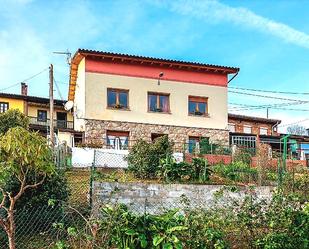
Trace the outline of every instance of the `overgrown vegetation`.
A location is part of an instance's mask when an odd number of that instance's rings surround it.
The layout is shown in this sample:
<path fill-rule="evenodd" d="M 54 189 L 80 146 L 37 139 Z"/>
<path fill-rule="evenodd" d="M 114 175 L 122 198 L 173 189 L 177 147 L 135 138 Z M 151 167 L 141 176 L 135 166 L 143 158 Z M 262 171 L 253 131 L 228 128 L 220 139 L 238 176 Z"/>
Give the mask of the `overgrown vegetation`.
<path fill-rule="evenodd" d="M 28 129 L 29 127 L 29 118 L 27 117 L 17 109 L 10 109 L 3 113 L 0 113 L 0 136 L 5 134 L 10 128 L 19 127 L 23 127 L 21 128 Z"/>
<path fill-rule="evenodd" d="M 201 183 L 205 183 L 209 181 L 212 171 L 208 165 L 206 160 L 202 158 L 193 158 L 191 163 L 187 162 L 178 162 L 172 157 L 168 156 L 167 158 L 161 160 L 157 173 L 158 177 L 166 182 L 182 182 Z"/>
<path fill-rule="evenodd" d="M 45 139 L 36 133 L 32 133 L 21 127 L 17 127 L 9 130 L 4 135 L 0 137 L 0 190 L 2 195 L 1 198 L 0 208 L 1 212 L 0 221 L 0 225 L 4 230 L 8 237 L 10 249 L 16 249 L 15 240 L 15 219 L 14 219 L 16 206 L 19 200 L 28 189 L 32 189 L 37 187 L 43 183 L 46 177 L 50 175 L 54 172 L 54 168 L 51 150 L 47 145 L 46 139 Z M 18 189 L 15 193 L 7 191 L 7 181 L 13 176 L 19 183 Z M 31 178 L 29 174 L 34 174 L 35 177 Z"/>
<path fill-rule="evenodd" d="M 284 248 L 309 248 L 309 203 L 303 204 L 299 199 L 292 195 L 285 195 L 279 189 L 270 201 L 258 199 L 253 195 L 246 196 L 244 200 L 231 200 L 223 205 L 219 204 L 211 208 L 197 207 L 193 208 L 188 206 L 181 210 L 173 209 L 160 214 L 135 213 L 131 211 L 124 205 L 106 205 L 102 207 L 99 218 L 89 220 L 84 228 L 66 227 L 62 224 L 57 225 L 61 234 L 66 234 L 67 239 L 58 241 L 58 248 L 98 248 L 139 249 L 144 248 L 163 249 L 167 248 L 210 249 L 216 248 L 220 249 L 229 248 L 271 248 L 275 249 Z M 218 200 L 220 204 L 220 194 Z"/>
<path fill-rule="evenodd" d="M 142 140 L 137 141 L 133 146 L 127 158 L 128 162 L 128 170 L 133 173 L 136 177 L 144 179 L 147 178 L 155 178 L 158 170 L 159 166 L 161 160 L 167 157 L 171 157 L 172 153 L 173 143 L 169 141 L 167 136 L 161 136 L 163 137 L 156 138 L 154 142 L 152 143 Z"/>
<path fill-rule="evenodd" d="M 235 161 L 230 164 L 226 165 L 222 164 L 215 165 L 213 168 L 215 173 L 216 173 L 221 176 L 235 182 L 253 182 L 257 180 L 258 172 L 256 168 L 252 168 L 247 164 L 241 161 Z"/>

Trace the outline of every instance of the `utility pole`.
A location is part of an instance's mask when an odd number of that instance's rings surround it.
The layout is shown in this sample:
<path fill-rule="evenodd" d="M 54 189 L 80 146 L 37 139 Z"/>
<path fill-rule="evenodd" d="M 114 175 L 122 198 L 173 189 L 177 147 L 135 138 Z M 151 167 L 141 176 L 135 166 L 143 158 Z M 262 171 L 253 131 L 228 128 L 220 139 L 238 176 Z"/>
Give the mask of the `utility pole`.
<path fill-rule="evenodd" d="M 54 106 L 53 89 L 53 84 L 54 80 L 53 73 L 53 64 L 51 64 L 49 68 L 49 78 L 50 82 L 49 83 L 49 89 L 50 107 L 50 141 L 52 146 L 54 146 Z"/>

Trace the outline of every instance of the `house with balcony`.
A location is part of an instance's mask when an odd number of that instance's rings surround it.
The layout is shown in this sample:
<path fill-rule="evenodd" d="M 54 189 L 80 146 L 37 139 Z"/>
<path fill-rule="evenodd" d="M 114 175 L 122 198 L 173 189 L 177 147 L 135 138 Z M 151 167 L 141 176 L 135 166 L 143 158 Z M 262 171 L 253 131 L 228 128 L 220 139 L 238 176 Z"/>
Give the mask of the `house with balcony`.
<path fill-rule="evenodd" d="M 280 135 L 278 132 L 278 126 L 281 122 L 281 120 L 265 118 L 235 114 L 228 113 L 228 126 L 230 133 L 230 145 L 236 145 L 255 149 L 258 142 L 270 144 L 273 149 L 280 149 Z"/>
<path fill-rule="evenodd" d="M 165 134 L 177 145 L 182 148 L 184 143 L 194 144 L 203 139 L 207 139 L 212 143 L 228 145 L 229 140 L 227 104 L 227 87 L 230 75 L 237 74 L 239 69 L 234 67 L 220 66 L 201 63 L 180 61 L 131 55 L 79 49 L 72 59 L 70 71 L 69 93 L 68 100 L 74 102 L 74 129 L 83 133 L 84 142 L 100 144 L 104 147 L 117 148 L 126 148 L 139 139 L 150 141 Z"/>
<path fill-rule="evenodd" d="M 28 116 L 30 123 L 30 129 L 36 131 L 45 136 L 49 134 L 50 117 L 49 100 L 48 98 L 37 97 L 28 95 L 28 87 L 25 83 L 21 83 L 21 94 L 0 93 L 0 113 L 7 111 L 9 109 L 17 109 L 27 116 Z M 72 113 L 64 110 L 65 101 L 61 100 L 54 100 L 54 126 L 58 141 L 61 142 L 65 141 L 71 147 L 74 143 L 74 137 L 76 140 L 81 139 L 73 130 L 74 126 L 73 117 Z"/>

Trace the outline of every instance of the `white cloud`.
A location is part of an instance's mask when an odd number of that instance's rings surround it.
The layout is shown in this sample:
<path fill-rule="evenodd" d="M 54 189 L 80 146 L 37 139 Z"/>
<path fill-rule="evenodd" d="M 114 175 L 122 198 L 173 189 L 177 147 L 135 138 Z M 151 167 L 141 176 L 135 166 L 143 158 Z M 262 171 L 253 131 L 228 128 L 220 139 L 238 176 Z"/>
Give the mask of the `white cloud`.
<path fill-rule="evenodd" d="M 179 1 L 160 2 L 166 7 L 169 7 L 172 11 L 186 15 L 188 15 L 203 19 L 210 22 L 229 22 L 265 33 L 275 36 L 286 42 L 300 46 L 305 48 L 309 48 L 309 35 L 287 25 L 256 14 L 252 11 L 246 8 L 240 7 L 231 7 L 214 0 L 205 0 L 201 1 L 197 0 L 183 0 Z"/>

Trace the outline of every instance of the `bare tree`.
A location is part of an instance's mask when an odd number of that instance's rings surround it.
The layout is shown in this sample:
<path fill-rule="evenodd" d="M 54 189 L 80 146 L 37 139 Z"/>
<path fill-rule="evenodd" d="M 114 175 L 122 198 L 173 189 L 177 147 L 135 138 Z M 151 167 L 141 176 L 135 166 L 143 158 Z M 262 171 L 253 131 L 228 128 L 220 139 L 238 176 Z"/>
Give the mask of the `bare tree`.
<path fill-rule="evenodd" d="M 296 135 L 307 135 L 307 131 L 305 127 L 304 126 L 296 125 L 291 125 L 293 126 L 289 126 L 287 129 L 287 133 L 289 134 Z"/>

